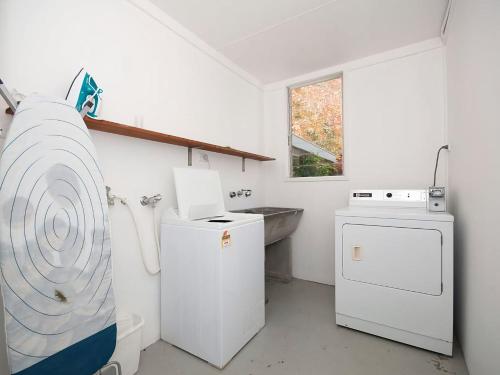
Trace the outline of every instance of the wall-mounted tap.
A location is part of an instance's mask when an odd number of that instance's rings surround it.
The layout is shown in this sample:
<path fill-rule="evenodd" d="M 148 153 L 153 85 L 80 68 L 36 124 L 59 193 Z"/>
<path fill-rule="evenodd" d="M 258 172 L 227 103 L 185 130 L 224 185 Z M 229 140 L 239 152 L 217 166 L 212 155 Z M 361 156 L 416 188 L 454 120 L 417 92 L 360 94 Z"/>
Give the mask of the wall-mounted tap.
<path fill-rule="evenodd" d="M 115 200 L 119 200 L 123 205 L 126 205 L 126 198 L 120 197 L 111 193 L 111 187 L 107 186 L 106 187 L 106 194 L 107 198 L 108 206 L 114 206 L 115 202 Z"/>
<path fill-rule="evenodd" d="M 109 186 L 105 186 L 106 190 L 107 201 L 109 206 L 113 206 L 114 204 L 114 197 L 115 196 L 111 195 L 111 187 Z"/>
<path fill-rule="evenodd" d="M 233 191 L 229 192 L 229 197 L 232 198 L 245 196 L 243 197 L 250 197 L 252 194 L 252 190 L 250 189 L 240 189 L 239 191 L 235 192 Z"/>
<path fill-rule="evenodd" d="M 150 206 L 154 208 L 162 198 L 161 194 L 157 194 L 150 197 L 144 196 L 141 197 L 140 201 L 141 205 L 146 206 Z"/>

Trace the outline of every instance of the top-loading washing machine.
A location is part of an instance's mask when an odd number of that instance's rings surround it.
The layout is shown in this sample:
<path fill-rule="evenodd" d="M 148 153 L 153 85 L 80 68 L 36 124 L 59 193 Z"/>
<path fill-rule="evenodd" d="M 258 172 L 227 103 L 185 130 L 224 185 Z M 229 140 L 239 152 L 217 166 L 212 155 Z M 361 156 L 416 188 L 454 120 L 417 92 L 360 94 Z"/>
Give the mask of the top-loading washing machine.
<path fill-rule="evenodd" d="M 161 231 L 161 339 L 203 359 L 219 368 L 223 368 L 244 345 L 263 327 L 265 322 L 264 229 L 263 216 L 258 214 L 232 213 L 225 211 L 223 196 L 218 171 L 190 168 L 173 169 L 179 210 L 169 210 L 162 216 Z"/>
<path fill-rule="evenodd" d="M 337 324 L 448 355 L 452 355 L 453 328 L 453 216 L 445 212 L 429 212 L 426 208 L 426 190 L 356 190 L 351 192 L 349 207 L 337 210 L 335 220 L 335 280 L 336 320 Z"/>

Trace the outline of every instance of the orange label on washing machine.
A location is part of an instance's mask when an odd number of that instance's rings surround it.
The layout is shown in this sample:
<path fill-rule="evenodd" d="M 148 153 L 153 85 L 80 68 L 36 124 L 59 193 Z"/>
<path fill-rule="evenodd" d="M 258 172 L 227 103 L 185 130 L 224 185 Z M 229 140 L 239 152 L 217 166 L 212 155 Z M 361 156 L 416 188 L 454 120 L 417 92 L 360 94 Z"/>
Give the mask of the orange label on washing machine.
<path fill-rule="evenodd" d="M 231 236 L 229 232 L 230 231 L 225 230 L 223 233 L 221 240 L 222 249 L 223 248 L 231 245 Z"/>

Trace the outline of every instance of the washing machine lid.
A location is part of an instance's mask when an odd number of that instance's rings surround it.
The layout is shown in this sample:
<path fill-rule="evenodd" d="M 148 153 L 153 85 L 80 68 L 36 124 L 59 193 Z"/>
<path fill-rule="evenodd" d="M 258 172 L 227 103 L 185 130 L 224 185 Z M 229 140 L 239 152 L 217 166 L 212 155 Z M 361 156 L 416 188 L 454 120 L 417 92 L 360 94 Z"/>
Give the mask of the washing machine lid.
<path fill-rule="evenodd" d="M 230 212 L 223 212 L 222 215 L 211 217 L 193 220 L 181 218 L 179 216 L 175 210 L 167 210 L 162 217 L 161 223 L 169 225 L 184 226 L 195 227 L 209 229 L 226 229 L 242 225 L 244 225 L 260 221 L 263 221 L 263 215 L 259 214 L 236 213 Z"/>
<path fill-rule="evenodd" d="M 185 219 L 194 220 L 211 217 L 222 216 L 225 211 L 224 202 L 220 178 L 218 171 L 203 169 L 197 169 L 191 167 L 187 168 L 174 168 L 174 176 L 178 206 L 178 214 L 181 219 Z"/>
<path fill-rule="evenodd" d="M 446 212 L 431 212 L 424 208 L 415 208 L 407 207 L 403 208 L 383 207 L 370 207 L 350 206 L 335 211 L 336 216 L 373 218 L 394 219 L 412 220 L 433 221 L 452 222 L 454 221 L 454 216 Z"/>

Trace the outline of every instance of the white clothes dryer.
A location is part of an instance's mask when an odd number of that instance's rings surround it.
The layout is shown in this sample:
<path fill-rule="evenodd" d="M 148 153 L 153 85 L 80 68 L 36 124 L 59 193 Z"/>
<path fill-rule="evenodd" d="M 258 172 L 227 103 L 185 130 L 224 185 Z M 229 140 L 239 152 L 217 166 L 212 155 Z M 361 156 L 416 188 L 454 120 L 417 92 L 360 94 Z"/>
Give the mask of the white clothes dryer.
<path fill-rule="evenodd" d="M 426 208 L 426 190 L 356 190 L 350 192 L 350 206 L 336 211 L 335 226 L 335 278 L 336 324 L 351 328 L 448 355 L 452 355 L 453 328 L 453 216 L 444 212 L 429 212 Z"/>

